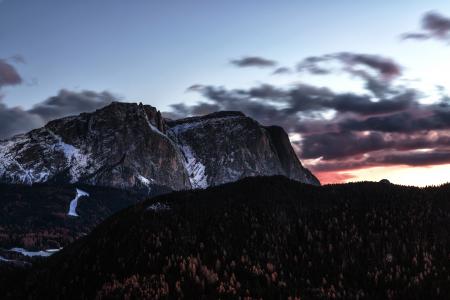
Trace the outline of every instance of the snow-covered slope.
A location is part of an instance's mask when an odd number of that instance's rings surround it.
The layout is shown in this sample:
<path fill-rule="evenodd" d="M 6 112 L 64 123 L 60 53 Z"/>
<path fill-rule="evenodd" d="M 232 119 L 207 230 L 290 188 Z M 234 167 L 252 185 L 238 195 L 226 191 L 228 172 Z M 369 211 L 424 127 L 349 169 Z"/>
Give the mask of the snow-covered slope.
<path fill-rule="evenodd" d="M 83 154 L 79 149 L 72 145 L 63 142 L 61 137 L 56 134 L 46 127 L 32 131 L 27 134 L 15 136 L 11 140 L 0 142 L 0 175 L 3 182 L 12 183 L 20 182 L 18 183 L 30 184 L 48 181 L 49 179 L 60 171 L 67 170 L 70 176 L 68 181 L 73 182 L 78 181 L 82 173 L 89 171 L 88 161 L 90 160 L 89 154 Z M 52 160 L 50 164 L 48 160 Z"/>
<path fill-rule="evenodd" d="M 220 112 L 205 116 L 172 121 L 164 120 L 156 108 L 143 104 L 115 102 L 90 114 L 86 113 L 53 121 L 41 128 L 0 142 L 0 182 L 32 184 L 42 182 L 77 183 L 152 191 L 155 186 L 176 190 L 207 187 L 237 180 L 244 177 L 262 175 L 284 175 L 302 182 L 319 184 L 313 175 L 301 166 L 284 131 L 277 127 L 264 127 L 255 121 L 238 112 Z"/>
<path fill-rule="evenodd" d="M 82 197 L 89 197 L 89 195 L 88 193 L 77 188 L 76 191 L 76 195 L 74 199 L 70 202 L 68 214 L 70 216 L 78 217 L 79 216 L 76 211 L 78 204 L 78 200 Z"/>

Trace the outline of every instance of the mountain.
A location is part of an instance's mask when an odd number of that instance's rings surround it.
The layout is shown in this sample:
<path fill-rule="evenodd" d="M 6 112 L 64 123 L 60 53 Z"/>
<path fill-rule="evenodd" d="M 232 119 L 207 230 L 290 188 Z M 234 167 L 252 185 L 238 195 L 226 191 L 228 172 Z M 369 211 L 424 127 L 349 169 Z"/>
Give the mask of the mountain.
<path fill-rule="evenodd" d="M 314 184 L 320 184 L 308 170 L 303 168 L 291 146 L 287 134 L 280 127 L 266 127 L 238 112 L 221 112 L 199 117 L 176 120 L 165 120 L 157 109 L 148 105 L 115 102 L 92 113 L 86 113 L 52 121 L 43 127 L 0 142 L 0 257 L 4 257 L 1 250 L 17 247 L 38 251 L 65 246 L 91 230 L 108 216 L 147 197 L 171 191 L 214 186 L 251 176 L 280 174 L 299 181 Z"/>
<path fill-rule="evenodd" d="M 276 175 L 282 175 L 301 182 L 319 185 L 319 181 L 306 169 L 302 167 L 291 145 L 287 133 L 280 127 L 275 126 L 267 127 L 261 126 L 259 123 L 240 112 L 219 112 L 200 117 L 195 117 L 172 121 L 168 121 L 168 134 L 179 147 L 185 158 L 184 162 L 194 188 L 204 188 L 238 180 L 242 178 L 263 175 L 267 176 Z"/>
<path fill-rule="evenodd" d="M 164 188 L 179 190 L 194 188 L 203 188 L 237 180 L 247 176 L 268 175 L 284 175 L 301 182 L 320 184 L 318 180 L 306 169 L 301 164 L 292 148 L 285 132 L 280 127 L 264 127 L 241 113 L 231 112 L 214 113 L 206 116 L 173 121 L 165 120 L 156 108 L 148 105 L 115 102 L 92 113 L 87 113 L 52 121 L 42 128 L 0 142 L 0 182 L 30 184 L 36 183 L 81 184 L 138 190 L 147 190 L 150 194 L 153 189 Z"/>
<path fill-rule="evenodd" d="M 307 185 L 278 176 L 246 178 L 240 181 L 206 189 L 174 192 L 149 199 L 112 216 L 87 235 L 30 269 L 4 270 L 0 277 L 0 298 L 55 299 L 321 299 L 447 299 L 450 294 L 449 260 L 450 246 L 450 185 L 426 188 L 405 187 L 380 183 L 361 183 L 319 186 Z"/>

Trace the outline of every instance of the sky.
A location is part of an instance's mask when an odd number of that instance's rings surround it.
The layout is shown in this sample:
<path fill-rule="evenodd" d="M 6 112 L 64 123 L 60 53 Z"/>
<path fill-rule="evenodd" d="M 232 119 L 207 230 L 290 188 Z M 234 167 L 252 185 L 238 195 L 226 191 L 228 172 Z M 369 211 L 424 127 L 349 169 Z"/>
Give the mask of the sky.
<path fill-rule="evenodd" d="M 0 0 L 0 139 L 41 126 L 51 119 L 96 109 L 114 100 L 151 104 L 172 118 L 209 113 L 216 110 L 240 110 L 265 125 L 278 124 L 287 130 L 301 161 L 318 176 L 322 183 L 388 179 L 393 183 L 423 186 L 447 182 L 450 171 L 450 112 L 447 91 L 450 87 L 450 58 L 450 4 L 443 1 L 298 1 L 201 1 L 47 0 Z"/>

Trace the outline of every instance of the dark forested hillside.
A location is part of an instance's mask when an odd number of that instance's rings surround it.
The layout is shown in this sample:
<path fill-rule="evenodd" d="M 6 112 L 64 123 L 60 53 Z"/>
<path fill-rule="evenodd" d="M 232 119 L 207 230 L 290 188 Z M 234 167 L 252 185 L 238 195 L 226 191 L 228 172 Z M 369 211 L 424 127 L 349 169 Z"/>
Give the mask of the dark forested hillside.
<path fill-rule="evenodd" d="M 64 247 L 79 237 L 86 234 L 107 217 L 116 212 L 137 202 L 143 198 L 143 194 L 115 189 L 89 186 L 38 184 L 32 186 L 24 185 L 14 185 L 0 184 L 0 248 L 21 247 L 32 250 Z M 70 202 L 76 197 L 76 187 L 88 193 L 89 197 L 80 198 L 76 210 L 78 217 L 68 216 Z"/>
<path fill-rule="evenodd" d="M 360 183 L 319 187 L 301 184 L 282 177 L 246 178 L 239 182 L 212 188 L 167 194 L 145 201 L 118 213 L 101 224 L 94 231 L 28 271 L 5 272 L 0 282 L 0 298 L 14 297 L 73 299 L 131 299 L 371 299 L 450 299 L 450 185 L 422 189 L 379 183 Z"/>

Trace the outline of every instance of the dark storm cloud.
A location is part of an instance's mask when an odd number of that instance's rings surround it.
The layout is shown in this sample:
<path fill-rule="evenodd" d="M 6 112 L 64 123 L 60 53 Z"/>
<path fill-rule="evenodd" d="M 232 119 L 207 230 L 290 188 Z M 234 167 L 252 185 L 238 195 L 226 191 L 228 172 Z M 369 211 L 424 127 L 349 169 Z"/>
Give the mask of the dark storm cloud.
<path fill-rule="evenodd" d="M 364 96 L 347 93 L 345 94 L 341 94 L 333 95 L 333 98 L 327 99 L 321 103 L 320 103 L 323 109 L 331 109 L 342 113 L 349 112 L 364 116 L 388 113 L 405 110 L 415 104 L 414 95 L 406 93 L 392 99 L 383 99 L 376 102 L 370 100 L 369 96 Z"/>
<path fill-rule="evenodd" d="M 406 39 L 425 40 L 433 38 L 435 39 L 448 41 L 450 38 L 450 18 L 442 15 L 436 12 L 428 12 L 423 16 L 421 24 L 422 32 L 416 32 L 406 33 L 402 35 L 402 39 Z"/>
<path fill-rule="evenodd" d="M 450 103 L 446 90 L 438 88 L 439 97 L 434 104 L 423 104 L 420 100 L 424 95 L 416 90 L 396 84 L 396 79 L 402 77 L 403 67 L 392 59 L 379 55 L 344 52 L 340 52 L 317 56 L 311 56 L 301 61 L 297 66 L 297 71 L 320 75 L 346 73 L 365 82 L 366 93 L 336 93 L 328 88 L 304 84 L 298 84 L 282 88 L 274 85 L 264 84 L 245 89 L 228 89 L 221 87 L 194 84 L 189 90 L 201 94 L 203 100 L 193 105 L 179 104 L 172 106 L 172 115 L 184 116 L 204 114 L 219 110 L 238 110 L 266 125 L 276 124 L 285 128 L 288 133 L 297 134 L 301 137 L 294 147 L 301 157 L 312 170 L 334 179 L 332 172 L 378 166 L 405 165 L 422 165 L 450 163 L 450 136 Z M 447 21 L 430 14 L 424 22 L 424 28 L 434 32 L 433 37 L 447 35 Z"/>
<path fill-rule="evenodd" d="M 44 125 L 50 120 L 70 115 L 75 115 L 84 112 L 89 112 L 102 107 L 117 99 L 115 96 L 107 92 L 98 93 L 91 91 L 73 92 L 65 90 L 61 90 L 57 96 L 51 97 L 44 101 L 35 105 L 32 109 L 28 110 L 18 107 L 9 107 L 0 102 L 0 139 L 11 137 L 13 135 L 25 132 Z"/>
<path fill-rule="evenodd" d="M 446 147 L 450 147 L 450 136 L 446 135 L 438 135 L 435 133 L 427 135 L 425 134 L 420 135 L 398 134 L 400 133 L 390 134 L 383 133 L 372 131 L 374 132 L 358 133 L 346 131 L 342 132 L 333 132 L 306 136 L 301 143 L 302 152 L 301 157 L 306 159 L 310 159 L 320 157 L 325 160 L 342 159 L 353 158 L 365 154 L 381 150 L 386 151 L 392 150 L 401 151 L 406 151 L 418 149 L 429 149 Z"/>
<path fill-rule="evenodd" d="M 450 147 L 450 136 L 446 133 L 450 126 L 450 105 L 444 100 L 436 104 L 419 104 L 420 93 L 410 89 L 395 89 L 395 93 L 386 98 L 374 98 L 370 96 L 347 93 L 336 93 L 326 88 L 302 84 L 293 85 L 288 88 L 280 88 L 266 83 L 249 89 L 236 89 L 230 90 L 220 87 L 197 85 L 189 89 L 201 94 L 206 100 L 193 105 L 180 104 L 172 106 L 173 112 L 181 116 L 204 114 L 219 110 L 239 110 L 265 125 L 278 124 L 291 133 L 299 133 L 303 136 L 296 149 L 300 149 L 299 156 L 303 159 L 321 159 L 319 164 L 310 166 L 314 171 L 325 172 L 342 169 L 389 165 L 395 164 L 395 155 L 423 149 L 446 149 Z M 398 74 L 390 67 L 379 67 L 380 72 L 387 74 Z M 429 161 L 439 161 L 431 150 L 420 155 L 434 155 Z M 335 112 L 331 117 L 324 118 L 323 113 Z M 392 154 L 390 159 L 376 153 Z"/>
<path fill-rule="evenodd" d="M 348 132 L 343 132 L 341 133 L 329 133 L 307 136 L 302 143 L 302 158 L 309 159 L 320 157 L 326 160 L 339 158 L 363 154 L 369 151 L 374 151 L 386 148 L 386 143 L 382 134 L 374 132 L 363 137 L 354 133 Z"/>
<path fill-rule="evenodd" d="M 103 92 L 99 93 L 91 91 L 74 92 L 66 90 L 62 90 L 55 96 L 51 97 L 44 101 L 35 105 L 29 112 L 39 116 L 46 122 L 56 118 L 58 118 L 70 115 L 78 114 L 82 112 L 90 112 L 110 104 L 116 97 L 108 92 Z"/>
<path fill-rule="evenodd" d="M 349 93 L 343 94 L 337 94 L 326 88 L 319 87 L 303 84 L 298 84 L 287 89 L 282 89 L 268 84 L 264 84 L 246 90 L 242 89 L 230 90 L 220 87 L 196 85 L 188 90 L 199 92 L 209 101 L 211 109 L 232 110 L 241 110 L 253 117 L 262 117 L 260 112 L 279 115 L 282 120 L 300 113 L 305 113 L 324 112 L 329 110 L 333 110 L 340 113 L 354 113 L 365 116 L 396 112 L 405 110 L 416 105 L 416 95 L 410 91 L 397 95 L 389 99 L 382 99 L 378 101 L 372 101 L 370 97 L 366 95 L 358 95 Z M 199 104 L 188 106 L 179 104 L 172 106 L 173 110 L 178 114 L 193 115 L 200 105 L 205 107 L 205 102 L 200 102 Z M 283 108 L 276 107 L 276 104 L 282 105 Z"/>
<path fill-rule="evenodd" d="M 335 160 L 321 161 L 310 168 L 316 172 L 325 172 L 342 171 L 381 166 L 406 165 L 415 167 L 445 164 L 450 164 L 450 149 L 435 149 L 428 151 L 411 151 L 407 152 L 395 151 L 391 152 L 385 151 L 381 153 L 366 155 L 362 159 Z"/>
<path fill-rule="evenodd" d="M 380 161 L 385 164 L 397 164 L 413 166 L 421 166 L 441 164 L 450 163 L 450 149 L 437 149 L 429 152 L 401 153 L 391 154 L 384 156 Z"/>
<path fill-rule="evenodd" d="M 243 57 L 239 59 L 235 59 L 230 61 L 230 63 L 238 67 L 261 67 L 259 68 L 266 67 L 273 67 L 277 65 L 276 61 L 260 57 L 254 56 L 246 56 L 248 57 Z"/>
<path fill-rule="evenodd" d="M 22 78 L 17 71 L 14 66 L 9 63 L 5 60 L 4 59 L 0 59 L 0 89 L 4 86 L 11 85 L 17 85 L 23 82 Z"/>
<path fill-rule="evenodd" d="M 359 120 L 350 118 L 341 123 L 340 126 L 343 130 L 362 131 L 366 131 L 370 130 L 384 132 L 400 132 L 407 133 L 420 131 L 439 130 L 446 130 L 450 129 L 450 109 L 443 107 L 429 107 L 425 106 L 417 110 L 393 114 L 386 116 L 374 116 L 363 120 Z M 415 115 L 419 112 L 421 115 L 417 116 Z"/>

